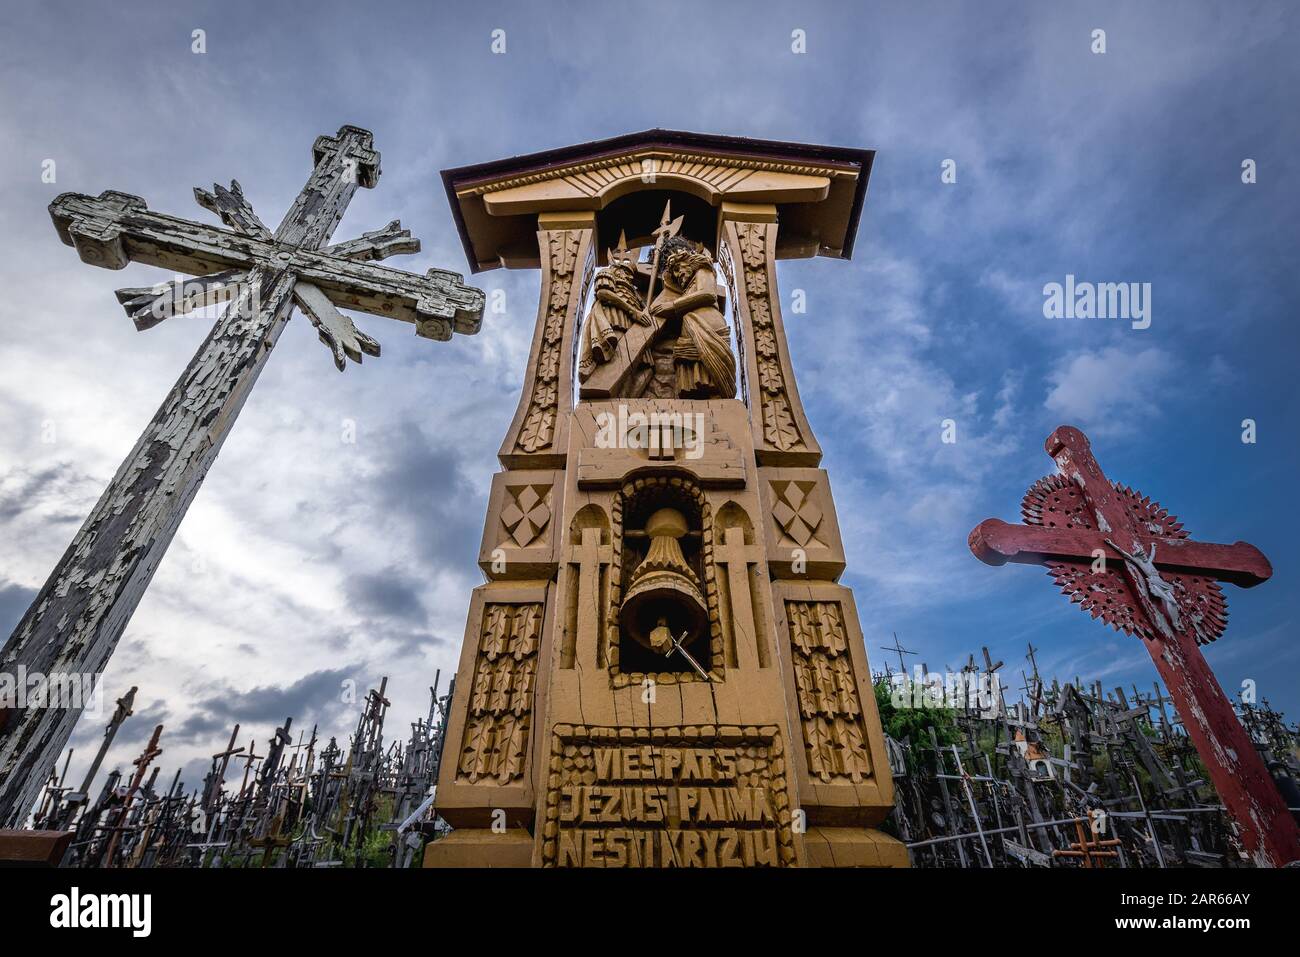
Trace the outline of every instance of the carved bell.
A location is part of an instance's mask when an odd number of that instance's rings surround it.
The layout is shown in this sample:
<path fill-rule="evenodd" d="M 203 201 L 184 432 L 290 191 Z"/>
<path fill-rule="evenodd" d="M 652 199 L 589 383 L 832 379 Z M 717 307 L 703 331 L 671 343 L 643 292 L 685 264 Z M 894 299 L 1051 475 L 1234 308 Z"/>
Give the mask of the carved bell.
<path fill-rule="evenodd" d="M 681 638 L 683 646 L 688 646 L 708 630 L 708 615 L 697 577 L 685 560 L 678 540 L 687 532 L 687 523 L 681 512 L 671 508 L 663 508 L 653 513 L 646 522 L 646 532 L 650 539 L 649 552 L 633 573 L 629 588 L 620 610 L 620 624 L 624 632 L 646 647 L 663 655 L 671 649 L 673 640 Z"/>

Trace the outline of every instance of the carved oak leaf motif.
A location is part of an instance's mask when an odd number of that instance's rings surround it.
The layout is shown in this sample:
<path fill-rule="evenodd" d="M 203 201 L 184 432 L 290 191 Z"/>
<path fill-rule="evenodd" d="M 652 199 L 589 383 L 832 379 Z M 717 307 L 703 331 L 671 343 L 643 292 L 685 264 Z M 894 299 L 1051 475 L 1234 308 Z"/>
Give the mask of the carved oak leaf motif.
<path fill-rule="evenodd" d="M 538 367 L 538 373 L 540 377 L 545 380 L 555 380 L 558 376 L 558 369 L 560 358 L 557 350 L 551 350 L 539 358 Z"/>
<path fill-rule="evenodd" d="M 521 432 L 519 444 L 526 452 L 533 452 L 545 447 L 550 444 L 555 415 L 554 410 L 550 408 L 535 407 L 530 413 Z"/>
<path fill-rule="evenodd" d="M 755 333 L 755 346 L 758 353 L 763 356 L 770 357 L 775 356 L 777 352 L 774 335 L 770 329 L 760 328 Z"/>
<path fill-rule="evenodd" d="M 840 615 L 838 605 L 830 603 L 821 603 L 819 607 L 820 617 L 820 633 L 823 648 L 833 655 L 840 655 L 847 651 L 846 637 L 842 619 Z"/>
<path fill-rule="evenodd" d="M 575 231 L 561 230 L 551 232 L 549 239 L 549 248 L 553 275 L 564 277 L 570 275 L 574 268 L 579 241 Z"/>
<path fill-rule="evenodd" d="M 509 632 L 509 609 L 502 605 L 491 605 L 485 611 L 481 648 L 485 657 L 489 660 L 494 660 L 506 651 Z"/>
<path fill-rule="evenodd" d="M 480 661 L 475 674 L 471 697 L 471 711 L 475 714 L 482 714 L 488 710 L 488 698 L 491 686 L 492 672 L 490 662 L 484 659 Z"/>
<path fill-rule="evenodd" d="M 777 395 L 762 407 L 765 425 L 764 435 L 769 444 L 782 451 L 788 450 L 801 443 L 798 429 L 794 422 L 784 397 Z"/>
<path fill-rule="evenodd" d="M 793 667 L 795 678 L 796 690 L 801 714 L 806 717 L 815 715 L 815 707 L 812 696 L 809 690 L 812 684 L 812 680 L 806 658 L 796 655 Z"/>
<path fill-rule="evenodd" d="M 779 364 L 767 358 L 762 358 L 759 363 L 760 382 L 764 390 L 770 393 L 780 393 L 784 390 L 783 378 Z"/>
<path fill-rule="evenodd" d="M 832 769 L 826 760 L 829 743 L 825 722 L 821 718 L 813 717 L 804 721 L 805 742 L 810 772 L 828 783 L 832 777 Z"/>
<path fill-rule="evenodd" d="M 546 407 L 552 406 L 556 403 L 557 397 L 557 385 L 553 382 L 540 382 L 535 390 L 533 401 L 538 405 Z"/>
<path fill-rule="evenodd" d="M 840 655 L 833 659 L 835 694 L 839 712 L 854 718 L 858 717 L 860 713 L 860 708 L 855 684 L 850 665 L 844 656 Z"/>
<path fill-rule="evenodd" d="M 562 336 L 564 315 L 559 315 L 553 314 L 548 318 L 545 329 L 544 336 L 547 343 L 552 345 L 558 342 Z"/>
<path fill-rule="evenodd" d="M 537 652 L 540 640 L 541 622 L 541 612 L 542 606 L 538 604 L 528 604 L 522 606 L 517 610 L 514 623 L 514 634 L 515 638 L 514 653 L 516 658 L 522 658 Z"/>
<path fill-rule="evenodd" d="M 460 774 L 475 782 L 489 771 L 492 746 L 492 734 L 493 724 L 491 718 L 479 718 L 469 724 L 459 769 Z"/>
<path fill-rule="evenodd" d="M 752 225 L 741 229 L 740 244 L 743 262 L 747 268 L 757 268 L 765 265 L 766 257 L 766 237 L 765 232 L 761 227 Z"/>
<path fill-rule="evenodd" d="M 765 272 L 761 271 L 752 271 L 747 274 L 746 279 L 746 288 L 751 297 L 759 297 L 766 296 L 768 291 L 768 286 Z"/>
<path fill-rule="evenodd" d="M 494 664 L 493 677 L 489 700 L 489 710 L 496 715 L 508 710 L 512 680 L 511 658 L 501 658 Z"/>

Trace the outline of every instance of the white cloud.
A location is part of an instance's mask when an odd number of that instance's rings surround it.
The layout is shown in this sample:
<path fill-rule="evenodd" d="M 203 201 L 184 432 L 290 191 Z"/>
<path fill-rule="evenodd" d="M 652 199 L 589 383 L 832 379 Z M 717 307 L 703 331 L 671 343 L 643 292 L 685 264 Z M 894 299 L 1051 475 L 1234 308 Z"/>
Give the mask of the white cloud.
<path fill-rule="evenodd" d="M 1147 429 L 1160 416 L 1163 403 L 1168 400 L 1169 379 L 1177 366 L 1175 360 L 1165 351 L 1153 346 L 1137 350 L 1114 346 L 1099 349 L 1079 351 L 1065 356 L 1048 375 L 1049 390 L 1044 402 L 1046 408 L 1072 424 L 1100 435 L 1121 435 L 1140 427 Z"/>

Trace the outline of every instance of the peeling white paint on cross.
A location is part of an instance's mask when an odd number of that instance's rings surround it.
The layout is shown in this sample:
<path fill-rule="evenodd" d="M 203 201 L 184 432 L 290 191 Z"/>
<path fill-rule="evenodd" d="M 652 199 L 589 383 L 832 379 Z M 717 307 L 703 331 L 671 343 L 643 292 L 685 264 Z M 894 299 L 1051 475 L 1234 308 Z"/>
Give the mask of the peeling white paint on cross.
<path fill-rule="evenodd" d="M 194 191 L 200 204 L 218 215 L 228 228 L 210 226 L 150 211 L 141 198 L 109 190 L 98 197 L 63 193 L 49 207 L 58 233 L 88 263 L 118 270 L 134 260 L 202 278 L 149 288 L 119 290 L 118 297 L 139 329 L 202 305 L 230 302 L 138 441 L 0 653 L 0 674 L 80 675 L 101 673 L 296 304 L 308 315 L 342 371 L 347 360 L 379 355 L 379 345 L 337 309 L 348 308 L 413 323 L 419 336 L 439 340 L 478 332 L 484 304 L 483 292 L 463 284 L 460 274 L 432 268 L 422 276 L 375 264 L 391 254 L 417 252 L 420 246 L 398 222 L 349 242 L 326 246 L 357 188 L 377 185 L 381 160 L 369 131 L 345 125 L 336 136 L 319 136 L 313 147 L 315 169 L 274 234 L 261 223 L 237 185 Z M 81 706 L 9 708 L 0 700 L 0 825 L 22 822 L 81 713 Z"/>

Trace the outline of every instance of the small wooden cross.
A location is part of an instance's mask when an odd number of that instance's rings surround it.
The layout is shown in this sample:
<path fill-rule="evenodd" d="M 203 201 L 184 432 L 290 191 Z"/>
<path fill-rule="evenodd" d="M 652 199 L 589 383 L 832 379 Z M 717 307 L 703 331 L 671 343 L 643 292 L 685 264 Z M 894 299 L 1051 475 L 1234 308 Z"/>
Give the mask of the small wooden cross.
<path fill-rule="evenodd" d="M 1030 524 L 1016 527 L 992 518 L 973 529 L 968 542 L 974 555 L 992 566 L 1011 562 L 1047 564 L 1064 591 L 1087 612 L 1142 639 L 1223 802 L 1237 822 L 1245 848 L 1259 866 L 1278 866 L 1300 859 L 1300 832 L 1258 753 L 1200 651 L 1200 644 L 1214 639 L 1223 628 L 1224 604 L 1215 581 L 1229 581 L 1247 588 L 1270 578 L 1272 568 L 1260 550 L 1245 542 L 1227 545 L 1193 542 L 1167 511 L 1139 494 L 1109 482 L 1093 456 L 1086 436 L 1076 428 L 1061 426 L 1046 439 L 1045 447 L 1061 474 L 1038 482 L 1027 495 L 1023 513 Z"/>
<path fill-rule="evenodd" d="M 227 747 L 224 751 L 213 755 L 213 766 L 212 781 L 209 791 L 205 794 L 202 806 L 208 810 L 215 810 L 219 803 L 223 785 L 225 780 L 224 776 L 231 758 L 244 752 L 244 747 L 234 747 L 240 727 L 238 723 L 233 728 L 231 737 Z"/>
<path fill-rule="evenodd" d="M 1118 838 L 1089 840 L 1089 829 L 1085 827 L 1085 819 L 1076 817 L 1073 821 L 1076 829 L 1077 841 L 1070 844 L 1067 850 L 1052 850 L 1053 857 L 1080 859 L 1083 868 L 1103 868 L 1105 859 L 1116 859 L 1119 855 L 1118 851 L 1104 849 L 1117 847 L 1122 843 Z"/>
<path fill-rule="evenodd" d="M 906 675 L 907 671 L 904 658 L 904 655 L 910 655 L 914 656 L 918 654 L 902 647 L 895 631 L 893 634 L 894 642 L 894 646 L 880 646 L 882 650 L 893 651 L 898 654 L 900 663 L 900 674 Z"/>

